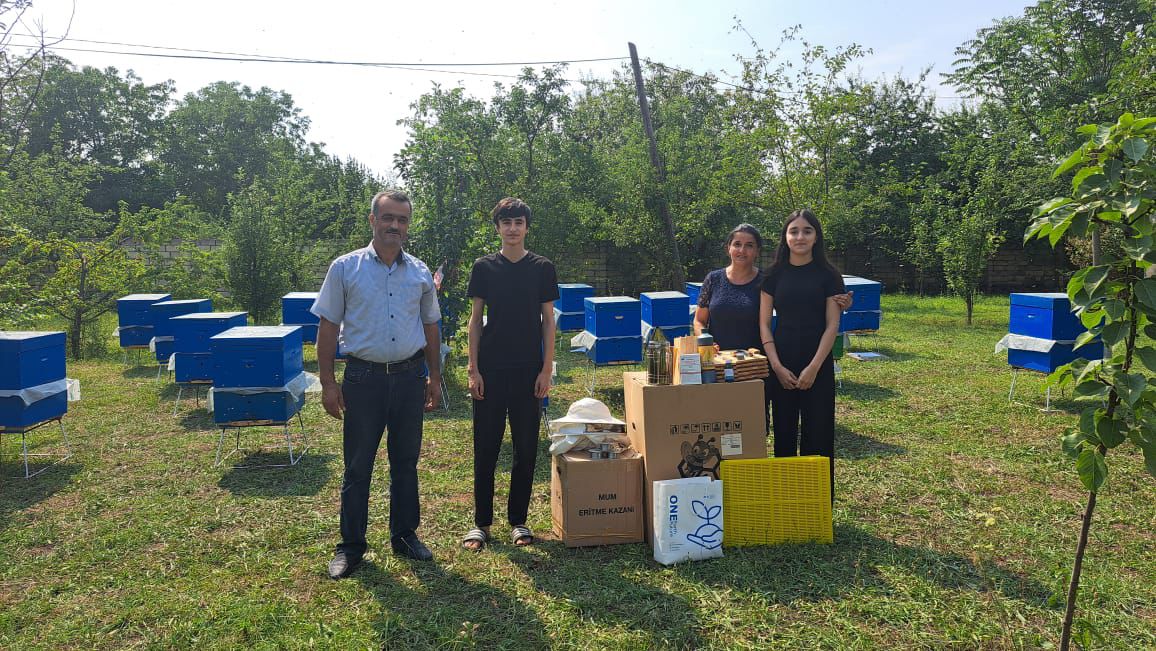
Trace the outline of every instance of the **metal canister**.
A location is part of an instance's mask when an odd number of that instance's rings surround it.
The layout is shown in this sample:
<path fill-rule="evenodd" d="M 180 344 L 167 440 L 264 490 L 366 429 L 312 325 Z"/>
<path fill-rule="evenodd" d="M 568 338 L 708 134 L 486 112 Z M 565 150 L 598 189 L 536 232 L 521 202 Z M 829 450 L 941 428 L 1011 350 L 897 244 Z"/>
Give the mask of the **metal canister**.
<path fill-rule="evenodd" d="M 591 449 L 588 451 L 590 460 L 599 460 L 603 459 L 603 452 L 599 449 Z"/>
<path fill-rule="evenodd" d="M 696 339 L 697 348 L 700 356 L 701 370 L 701 383 L 714 383 L 716 380 L 716 373 L 713 360 L 715 353 L 715 342 L 712 335 L 708 332 L 702 332 Z"/>
<path fill-rule="evenodd" d="M 644 365 L 647 371 L 647 383 L 653 385 L 669 385 L 672 381 L 672 367 L 669 343 L 661 328 L 654 327 L 648 334 L 643 351 Z"/>

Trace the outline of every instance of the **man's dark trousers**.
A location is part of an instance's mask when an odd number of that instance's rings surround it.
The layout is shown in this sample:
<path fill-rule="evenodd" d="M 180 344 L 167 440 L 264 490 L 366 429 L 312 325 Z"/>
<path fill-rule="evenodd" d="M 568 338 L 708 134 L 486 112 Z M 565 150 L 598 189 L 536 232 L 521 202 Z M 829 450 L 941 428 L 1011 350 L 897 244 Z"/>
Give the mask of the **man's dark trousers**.
<path fill-rule="evenodd" d="M 403 372 L 387 374 L 382 365 L 371 365 L 352 359 L 346 365 L 342 387 L 345 409 L 343 427 L 343 454 L 345 467 L 341 495 L 340 527 L 342 539 L 336 550 L 359 559 L 367 549 L 366 537 L 370 483 L 375 459 L 384 431 L 389 431 L 386 441 L 390 470 L 390 502 L 389 521 L 391 540 L 416 532 L 420 518 L 417 466 L 421 445 L 427 371 L 423 363 Z"/>

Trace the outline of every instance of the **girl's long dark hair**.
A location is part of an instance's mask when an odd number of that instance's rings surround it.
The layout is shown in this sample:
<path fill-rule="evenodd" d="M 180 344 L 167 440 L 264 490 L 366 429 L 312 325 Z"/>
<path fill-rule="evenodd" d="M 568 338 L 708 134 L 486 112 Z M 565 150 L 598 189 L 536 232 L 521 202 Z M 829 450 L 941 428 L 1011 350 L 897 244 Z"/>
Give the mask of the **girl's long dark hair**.
<path fill-rule="evenodd" d="M 797 219 L 801 218 L 808 222 L 815 230 L 816 238 L 812 251 L 813 259 L 824 269 L 835 276 L 841 278 L 841 273 L 827 258 L 825 250 L 825 242 L 822 227 L 819 221 L 809 209 L 798 209 L 789 214 L 781 229 L 778 243 L 773 261 L 766 273 L 776 272 L 789 264 L 790 256 L 790 250 L 786 241 L 787 231 L 791 223 Z"/>

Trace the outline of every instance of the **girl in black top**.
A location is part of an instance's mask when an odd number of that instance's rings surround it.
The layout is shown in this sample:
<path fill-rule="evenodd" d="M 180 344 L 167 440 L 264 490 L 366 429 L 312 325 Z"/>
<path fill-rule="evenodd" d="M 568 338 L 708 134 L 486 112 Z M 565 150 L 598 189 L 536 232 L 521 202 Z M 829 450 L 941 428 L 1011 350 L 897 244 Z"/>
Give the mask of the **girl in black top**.
<path fill-rule="evenodd" d="M 708 330 L 720 350 L 727 350 L 755 348 L 762 349 L 759 317 L 764 274 L 758 267 L 758 260 L 764 240 L 756 227 L 743 222 L 730 231 L 725 242 L 725 248 L 730 259 L 729 266 L 709 272 L 703 281 L 693 322 L 696 336 Z M 764 379 L 764 396 L 769 411 L 772 387 L 778 381 L 772 376 Z M 841 310 L 851 306 L 851 294 L 835 296 Z M 771 424 L 768 416 L 767 429 L 769 434 Z"/>
<path fill-rule="evenodd" d="M 831 458 L 832 500 L 834 495 L 834 432 L 835 378 L 831 353 L 838 331 L 841 310 L 834 297 L 845 292 L 840 273 L 827 261 L 820 222 L 810 211 L 803 209 L 792 212 L 784 224 L 774 260 L 762 284 L 759 322 L 763 348 L 769 359 L 775 380 L 771 388 L 772 419 L 775 457 L 817 454 Z M 770 316 L 777 311 L 777 325 L 772 333 Z"/>

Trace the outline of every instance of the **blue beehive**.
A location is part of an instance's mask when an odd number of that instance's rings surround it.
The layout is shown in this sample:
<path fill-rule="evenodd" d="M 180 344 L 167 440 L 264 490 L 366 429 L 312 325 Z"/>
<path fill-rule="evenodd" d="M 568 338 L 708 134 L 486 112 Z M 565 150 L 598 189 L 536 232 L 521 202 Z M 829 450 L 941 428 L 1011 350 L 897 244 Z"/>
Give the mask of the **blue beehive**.
<path fill-rule="evenodd" d="M 628 297 L 589 297 L 584 299 L 585 329 L 596 337 L 626 337 L 639 336 L 641 325 L 641 305 L 639 300 Z"/>
<path fill-rule="evenodd" d="M 151 305 L 161 301 L 166 301 L 171 298 L 171 294 L 133 294 L 117 299 L 117 308 L 119 324 L 122 328 L 126 326 L 153 326 L 151 315 Z"/>
<path fill-rule="evenodd" d="M 170 294 L 133 294 L 118 299 L 117 306 L 119 326 L 118 330 L 119 346 L 124 347 L 136 347 L 147 346 L 154 335 L 150 310 L 153 303 L 170 299 Z"/>
<path fill-rule="evenodd" d="M 175 365 L 174 376 L 176 382 L 211 382 L 213 373 L 212 353 L 199 353 L 173 352 Z"/>
<path fill-rule="evenodd" d="M 290 292 L 282 297 L 282 324 L 287 325 L 301 325 L 310 324 L 315 325 L 319 324 L 319 317 L 313 314 L 310 310 L 318 296 L 318 292 Z"/>
<path fill-rule="evenodd" d="M 11 428 L 25 428 L 52 419 L 62 416 L 67 412 L 67 390 L 63 390 L 26 405 L 20 396 L 0 397 L 0 427 Z"/>
<path fill-rule="evenodd" d="M 554 308 L 554 315 L 557 322 L 557 329 L 562 332 L 582 331 L 585 326 L 585 315 L 583 311 L 573 312 L 561 312 L 558 308 Z"/>
<path fill-rule="evenodd" d="M 37 386 L 65 378 L 65 333 L 56 331 L 48 332 L 0 331 L 0 389 L 17 390 Z"/>
<path fill-rule="evenodd" d="M 159 336 L 174 336 L 172 325 L 170 319 L 174 317 L 186 314 L 212 312 L 212 303 L 210 299 L 189 299 L 187 300 L 168 300 L 155 303 L 150 306 L 151 323 L 154 328 L 154 335 Z"/>
<path fill-rule="evenodd" d="M 689 304 L 693 306 L 697 305 L 702 286 L 702 282 L 685 282 L 685 292 L 687 295 Z"/>
<path fill-rule="evenodd" d="M 174 349 L 174 343 L 170 319 L 175 316 L 192 313 L 211 312 L 211 299 L 190 299 L 188 300 L 172 300 L 153 303 L 150 307 L 150 314 L 153 326 L 153 333 L 156 339 L 154 346 L 155 356 L 158 362 L 167 362 Z"/>
<path fill-rule="evenodd" d="M 628 363 L 638 363 L 642 361 L 642 338 L 639 334 L 634 336 L 593 337 L 593 343 L 588 346 L 586 352 L 587 357 L 595 364 Z"/>
<path fill-rule="evenodd" d="M 850 332 L 868 330 L 879 330 L 881 322 L 881 310 L 865 310 L 863 311 L 852 311 L 846 312 L 841 315 L 839 332 Z"/>
<path fill-rule="evenodd" d="M 166 362 L 173 353 L 174 343 L 173 339 L 157 339 L 154 343 L 154 354 L 157 362 L 162 364 Z"/>
<path fill-rule="evenodd" d="M 292 324 L 301 329 L 301 336 L 304 343 L 316 344 L 319 328 L 319 324 Z"/>
<path fill-rule="evenodd" d="M 295 399 L 290 391 L 275 391 L 247 394 L 213 391 L 213 416 L 216 423 L 235 423 L 247 421 L 263 421 L 286 422 L 300 411 L 305 402 L 304 393 L 300 399 Z"/>
<path fill-rule="evenodd" d="M 881 299 L 882 283 L 855 276 L 843 275 L 843 281 L 847 291 L 853 292 L 852 305 L 848 308 L 848 312 L 877 311 L 881 310 Z"/>
<path fill-rule="evenodd" d="M 118 329 L 117 333 L 120 347 L 140 347 L 147 346 L 154 336 L 154 328 L 151 326 L 145 326 L 121 325 Z"/>
<path fill-rule="evenodd" d="M 282 387 L 303 371 L 301 330 L 299 326 L 251 326 L 235 327 L 213 336 L 210 340 L 212 359 L 212 378 L 214 386 L 219 388 L 236 387 Z"/>
<path fill-rule="evenodd" d="M 17 391 L 65 379 L 65 350 L 66 338 L 64 332 L 36 332 L 0 331 L 0 389 Z M 67 410 L 67 392 L 63 390 L 26 405 L 20 396 L 0 397 L 0 427 L 25 427 L 63 415 Z"/>
<path fill-rule="evenodd" d="M 205 312 L 180 315 L 170 319 L 170 324 L 175 341 L 173 351 L 179 353 L 207 353 L 211 352 L 210 343 L 211 337 L 233 327 L 247 325 L 247 312 Z"/>
<path fill-rule="evenodd" d="M 554 308 L 564 313 L 580 313 L 584 311 L 584 299 L 590 297 L 594 297 L 594 288 L 590 285 L 578 283 L 572 283 L 568 284 L 558 284 L 559 297 L 555 302 Z"/>
<path fill-rule="evenodd" d="M 1008 362 L 1010 366 L 1050 373 L 1061 366 L 1080 358 L 1092 360 L 1103 358 L 1103 343 L 1097 340 L 1088 343 L 1078 349 L 1073 350 L 1073 343 L 1055 343 L 1049 352 L 1044 352 L 1012 349 L 1008 349 Z"/>
<path fill-rule="evenodd" d="M 685 326 L 689 324 L 689 314 L 688 310 L 689 300 L 687 295 L 681 292 L 671 291 L 663 291 L 659 292 L 645 292 L 640 295 L 641 311 L 641 320 L 655 326 Z"/>
<path fill-rule="evenodd" d="M 1068 296 L 1063 293 L 1012 293 L 1011 298 L 1009 333 L 1059 341 L 1072 341 L 1082 333 L 1085 329 L 1079 319 L 1071 310 Z"/>

